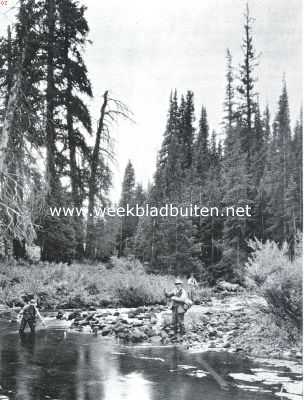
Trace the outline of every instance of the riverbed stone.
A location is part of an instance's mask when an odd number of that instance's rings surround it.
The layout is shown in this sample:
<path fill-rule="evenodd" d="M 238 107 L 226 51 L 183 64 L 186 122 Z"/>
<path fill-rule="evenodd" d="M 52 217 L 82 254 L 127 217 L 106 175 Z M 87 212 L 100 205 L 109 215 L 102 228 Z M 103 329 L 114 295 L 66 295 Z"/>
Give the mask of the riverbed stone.
<path fill-rule="evenodd" d="M 111 333 L 111 329 L 108 327 L 104 327 L 106 328 L 103 328 L 101 332 L 102 336 L 106 336 L 110 334 Z"/>
<path fill-rule="evenodd" d="M 158 345 L 162 343 L 162 338 L 159 336 L 154 336 L 150 337 L 150 340 L 151 344 Z"/>
<path fill-rule="evenodd" d="M 142 331 L 137 328 L 136 328 L 130 332 L 130 338 L 131 342 L 136 343 L 138 343 L 143 341 L 148 337 Z"/>
<path fill-rule="evenodd" d="M 73 312 L 68 315 L 68 320 L 72 320 L 76 318 L 81 318 L 81 313 L 79 311 L 75 311 Z"/>
<path fill-rule="evenodd" d="M 254 344 L 250 333 L 251 326 L 256 323 L 256 312 L 248 312 L 248 306 L 244 307 L 244 300 L 226 297 L 225 301 L 218 299 L 213 299 L 208 305 L 198 306 L 193 306 L 185 315 L 186 334 L 181 340 L 187 347 L 196 346 L 213 349 L 225 349 L 230 352 L 239 351 L 244 351 L 249 354 L 261 353 L 275 355 L 280 350 L 270 349 L 267 345 L 263 347 L 258 338 L 254 340 L 258 343 L 258 350 Z M 151 307 L 139 307 L 135 309 L 118 309 L 100 310 L 80 313 L 76 310 L 68 315 L 69 320 L 73 320 L 73 327 L 76 329 L 84 327 L 96 334 L 96 328 L 102 336 L 108 336 L 112 334 L 119 339 L 127 343 L 137 343 L 148 342 L 156 345 L 177 343 L 175 334 L 172 328 L 172 312 L 164 306 L 155 306 Z M 293 348 L 290 357 L 295 359 L 301 357 L 301 348 Z"/>

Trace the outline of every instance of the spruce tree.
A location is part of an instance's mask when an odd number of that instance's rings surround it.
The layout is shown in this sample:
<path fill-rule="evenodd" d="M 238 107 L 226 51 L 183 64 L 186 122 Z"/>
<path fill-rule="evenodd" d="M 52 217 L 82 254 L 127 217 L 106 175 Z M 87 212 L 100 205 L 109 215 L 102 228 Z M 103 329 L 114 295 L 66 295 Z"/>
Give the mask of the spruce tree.
<path fill-rule="evenodd" d="M 179 111 L 177 95 L 176 89 L 172 95 L 171 91 L 169 102 L 169 107 L 167 123 L 166 129 L 164 133 L 164 136 L 160 152 L 159 153 L 159 167 L 162 168 L 165 166 L 168 156 L 169 147 L 173 136 L 179 136 Z"/>
<path fill-rule="evenodd" d="M 90 114 L 86 105 L 82 99 L 82 95 L 86 95 L 92 98 L 92 92 L 91 85 L 88 79 L 86 67 L 82 55 L 82 48 L 86 42 L 89 29 L 84 15 L 85 7 L 79 7 L 77 1 L 65 0 L 58 3 L 59 18 L 62 31 L 62 35 L 58 40 L 58 44 L 61 51 L 59 61 L 63 65 L 62 76 L 62 80 L 65 84 L 65 90 L 59 93 L 59 98 L 66 111 L 66 121 L 63 126 L 66 126 L 69 152 L 67 155 L 67 163 L 69 166 L 69 175 L 71 183 L 71 189 L 73 206 L 79 208 L 82 206 L 80 165 L 77 164 L 76 157 L 77 149 L 81 152 L 83 157 L 88 158 L 88 149 L 85 143 L 84 135 L 79 127 L 80 122 L 85 131 L 91 134 L 91 119 Z M 84 250 L 83 245 L 84 241 L 83 222 L 81 217 L 77 217 L 76 236 L 77 244 L 75 256 L 78 259 L 84 256 Z M 62 141 L 66 141 L 65 136 Z"/>
<path fill-rule="evenodd" d="M 222 253 L 220 243 L 222 238 L 223 222 L 223 218 L 219 215 L 213 214 L 207 217 L 200 218 L 199 242 L 201 247 L 201 261 L 203 261 L 205 277 L 209 282 L 213 282 L 214 275 L 213 270 L 214 265 L 220 260 Z M 216 142 L 216 134 L 213 130 L 211 138 L 209 150 L 210 164 L 209 168 L 207 172 L 203 190 L 204 196 L 204 201 L 203 205 L 209 207 L 210 211 L 213 206 L 221 209 L 223 194 L 223 178 L 221 149 L 218 149 L 218 146 Z"/>
<path fill-rule="evenodd" d="M 247 172 L 246 157 L 241 147 L 240 128 L 235 128 L 233 136 L 227 137 L 225 149 L 223 169 L 224 179 L 223 191 L 224 189 L 223 205 L 226 207 L 234 207 L 234 209 L 240 206 L 244 208 L 247 206 L 252 207 L 252 203 L 249 199 L 249 187 L 250 177 Z M 241 268 L 248 255 L 248 250 L 247 241 L 250 237 L 249 225 L 250 223 L 250 217 L 244 216 L 239 217 L 230 215 L 225 217 L 224 222 L 223 234 L 224 246 L 223 258 L 214 269 L 214 274 L 213 278 L 216 279 L 221 276 L 228 280 L 241 280 L 243 275 Z"/>
<path fill-rule="evenodd" d="M 87 148 L 83 137 L 79 130 L 80 122 L 89 133 L 91 129 L 90 115 L 81 97 L 84 94 L 91 96 L 91 88 L 87 76 L 87 72 L 82 57 L 82 48 L 86 41 L 88 28 L 84 13 L 85 9 L 78 2 L 71 0 L 58 1 L 54 0 L 47 0 L 45 4 L 46 8 L 46 14 L 43 21 L 46 31 L 45 41 L 41 41 L 42 51 L 42 61 L 46 60 L 46 132 L 45 139 L 47 159 L 46 163 L 47 201 L 48 206 L 52 205 L 63 206 L 66 202 L 77 207 L 81 206 L 79 174 L 79 167 L 76 162 L 76 153 L 77 149 L 87 154 Z M 81 221 L 71 224 L 76 230 L 76 237 L 73 243 L 75 248 L 73 254 L 77 257 L 83 254 L 82 246 L 83 240 Z M 70 166 L 67 173 L 71 182 L 71 196 L 64 194 L 61 179 L 66 173 L 66 165 Z M 42 253 L 49 256 L 48 241 L 44 240 Z M 63 240 L 64 232 L 57 229 L 58 241 Z M 62 216 L 62 225 L 67 224 Z M 57 237 L 55 231 L 53 236 Z M 52 229 L 50 224 L 48 229 Z"/>
<path fill-rule="evenodd" d="M 225 114 L 224 118 L 225 124 L 229 129 L 231 129 L 234 121 L 235 119 L 235 111 L 234 106 L 235 108 L 234 89 L 234 73 L 232 63 L 232 57 L 231 53 L 229 49 L 227 49 L 226 52 L 226 89 L 224 107 Z"/>
<path fill-rule="evenodd" d="M 126 252 L 133 250 L 133 241 L 136 230 L 137 222 L 137 217 L 130 215 L 131 216 L 125 215 L 121 218 L 121 226 L 119 234 L 118 243 L 118 248 L 120 257 Z M 127 207 L 131 208 L 135 206 L 136 199 L 135 197 L 135 193 L 136 188 L 135 183 L 135 173 L 134 168 L 130 160 L 129 160 L 126 167 L 123 180 L 121 198 L 119 203 L 120 207 L 122 207 L 127 211 Z"/>
<path fill-rule="evenodd" d="M 242 127 L 241 138 L 242 150 L 246 152 L 248 157 L 248 165 L 250 166 L 251 163 L 252 153 L 254 146 L 254 135 L 253 130 L 254 120 L 254 116 L 256 109 L 256 96 L 255 85 L 256 79 L 255 72 L 255 68 L 257 64 L 257 59 L 253 43 L 253 36 L 252 32 L 253 28 L 253 19 L 250 15 L 248 3 L 247 3 L 244 18 L 244 35 L 242 43 L 243 61 L 240 66 L 239 77 L 239 84 L 237 88 L 240 99 L 238 105 L 238 118 Z"/>
<path fill-rule="evenodd" d="M 194 130 L 193 123 L 195 118 L 194 115 L 194 111 L 193 92 L 187 90 L 186 96 L 186 100 L 182 96 L 179 112 L 180 122 L 180 126 L 179 141 L 182 147 L 183 154 L 182 157 L 182 167 L 184 171 L 190 168 L 192 163 L 192 158 L 194 134 Z"/>
<path fill-rule="evenodd" d="M 280 244 L 287 239 L 288 233 L 288 217 L 287 196 L 288 186 L 290 182 L 291 174 L 291 134 L 289 113 L 288 96 L 285 80 L 283 84 L 282 92 L 279 99 L 278 110 L 273 126 L 273 136 L 269 155 L 268 166 L 265 175 L 265 180 L 267 185 L 268 199 L 269 197 L 268 206 L 269 218 L 267 224 L 267 232 L 269 236 Z"/>
<path fill-rule="evenodd" d="M 199 122 L 199 129 L 197 138 L 194 145 L 194 161 L 193 166 L 194 170 L 194 174 L 197 178 L 197 180 L 201 185 L 203 184 L 207 173 L 210 166 L 209 145 L 209 127 L 207 118 L 207 114 L 206 107 L 202 106 L 200 119 Z"/>

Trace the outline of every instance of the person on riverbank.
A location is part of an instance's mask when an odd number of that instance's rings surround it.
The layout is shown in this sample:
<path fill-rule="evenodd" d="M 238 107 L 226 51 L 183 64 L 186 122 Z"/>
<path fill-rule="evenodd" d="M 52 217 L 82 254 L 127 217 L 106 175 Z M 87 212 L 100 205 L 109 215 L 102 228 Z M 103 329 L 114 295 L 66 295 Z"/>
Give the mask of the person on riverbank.
<path fill-rule="evenodd" d="M 19 321 L 21 317 L 19 332 L 21 336 L 24 332 L 27 325 L 28 324 L 33 335 L 35 332 L 35 328 L 37 316 L 40 319 L 44 326 L 46 326 L 45 322 L 38 310 L 37 305 L 35 299 L 31 299 L 21 310 L 18 316 Z"/>
<path fill-rule="evenodd" d="M 193 273 L 192 272 L 187 281 L 187 283 L 189 287 L 189 296 L 192 301 L 194 301 L 195 293 L 198 287 L 198 283 L 196 279 L 195 278 Z"/>
<path fill-rule="evenodd" d="M 175 284 L 175 289 L 171 292 L 165 292 L 166 297 L 170 298 L 172 302 L 171 308 L 172 310 L 172 323 L 175 335 L 179 332 L 183 335 L 185 333 L 184 316 L 187 309 L 188 309 L 189 299 L 185 290 L 182 285 L 184 284 L 180 279 L 176 279 Z"/>

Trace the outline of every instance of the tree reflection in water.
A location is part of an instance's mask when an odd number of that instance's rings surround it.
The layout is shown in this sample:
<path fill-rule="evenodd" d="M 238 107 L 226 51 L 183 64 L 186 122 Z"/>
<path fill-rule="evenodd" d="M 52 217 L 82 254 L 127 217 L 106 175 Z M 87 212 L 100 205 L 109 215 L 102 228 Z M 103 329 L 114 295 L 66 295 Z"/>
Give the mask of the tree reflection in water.
<path fill-rule="evenodd" d="M 81 334 L 52 329 L 37 332 L 35 337 L 28 334 L 20 338 L 16 330 L 12 333 L 12 327 L 8 325 L 6 332 L 0 332 L 0 383 L 4 389 L 11 390 L 10 400 L 40 400 L 45 398 L 63 400 L 131 400 L 135 399 L 148 400 L 202 400 L 272 400 L 276 398 L 273 394 L 255 393 L 234 390 L 227 383 L 228 372 L 239 371 L 240 367 L 245 371 L 250 367 L 249 361 L 242 361 L 234 355 L 222 354 L 205 356 L 197 354 L 190 354 L 177 347 L 123 347 L 109 339 Z M 206 372 L 201 379 L 190 372 L 194 369 Z M 191 370 L 180 368 L 187 363 Z"/>

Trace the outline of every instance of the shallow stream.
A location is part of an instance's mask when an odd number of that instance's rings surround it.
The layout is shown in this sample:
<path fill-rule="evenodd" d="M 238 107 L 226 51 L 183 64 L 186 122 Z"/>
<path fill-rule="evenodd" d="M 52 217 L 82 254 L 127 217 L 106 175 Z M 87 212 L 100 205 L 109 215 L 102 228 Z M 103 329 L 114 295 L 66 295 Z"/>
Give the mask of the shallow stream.
<path fill-rule="evenodd" d="M 300 365 L 296 363 L 272 362 L 268 360 L 251 360 L 238 354 L 219 352 L 190 352 L 181 346 L 162 347 L 132 346 L 121 345 L 112 339 L 87 334 L 75 333 L 53 325 L 47 329 L 38 330 L 34 338 L 28 333 L 22 340 L 18 334 L 16 325 L 1 321 L 0 329 L 0 399 L 21 400 L 38 400 L 49 399 L 56 400 L 200 400 L 239 400 L 302 399 L 296 394 L 300 387 Z M 288 389 L 289 394 L 283 392 Z"/>

